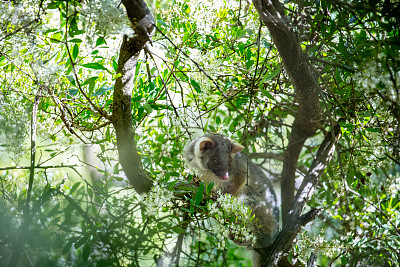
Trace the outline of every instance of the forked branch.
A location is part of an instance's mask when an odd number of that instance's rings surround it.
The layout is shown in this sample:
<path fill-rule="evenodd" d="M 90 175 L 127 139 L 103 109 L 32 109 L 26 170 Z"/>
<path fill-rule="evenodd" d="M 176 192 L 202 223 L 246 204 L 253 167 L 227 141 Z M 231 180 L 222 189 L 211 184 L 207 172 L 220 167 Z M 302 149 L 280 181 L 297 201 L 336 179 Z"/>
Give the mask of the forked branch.
<path fill-rule="evenodd" d="M 276 265 L 282 257 L 284 253 L 289 250 L 294 239 L 303 226 L 315 218 L 319 211 L 315 209 L 312 210 L 301 216 L 301 214 L 306 204 L 311 198 L 319 179 L 325 170 L 330 161 L 335 150 L 336 145 L 341 136 L 340 127 L 336 126 L 333 131 L 328 133 L 321 144 L 316 156 L 303 181 L 290 208 L 287 218 L 283 225 L 282 229 L 272 245 L 261 252 L 263 256 L 262 266 L 269 266 Z"/>

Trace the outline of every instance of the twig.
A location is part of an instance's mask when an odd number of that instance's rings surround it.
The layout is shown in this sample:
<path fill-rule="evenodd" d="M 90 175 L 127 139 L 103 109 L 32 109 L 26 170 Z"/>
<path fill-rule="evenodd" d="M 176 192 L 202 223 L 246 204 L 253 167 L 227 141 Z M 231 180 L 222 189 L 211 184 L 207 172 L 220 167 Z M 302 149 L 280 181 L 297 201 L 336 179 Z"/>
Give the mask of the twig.
<path fill-rule="evenodd" d="M 224 92 L 222 90 L 214 79 L 194 60 L 182 50 L 178 47 L 155 25 L 154 26 L 159 33 L 165 38 L 177 49 L 187 58 L 193 63 L 194 63 L 199 70 L 214 84 L 217 89 L 223 96 L 232 106 L 236 111 L 242 118 L 245 118 L 241 112 L 232 102 L 229 98 L 227 94 Z"/>
<path fill-rule="evenodd" d="M 324 64 L 330 65 L 335 67 L 342 68 L 350 72 L 354 73 L 355 71 L 355 69 L 350 66 L 346 66 L 346 65 L 335 62 L 333 62 L 326 60 L 322 58 L 320 58 L 313 56 L 314 57 L 309 57 L 310 60 L 320 62 Z"/>
<path fill-rule="evenodd" d="M 68 44 L 68 20 L 69 16 L 67 16 L 66 19 L 66 26 L 65 32 L 66 30 L 65 37 L 65 45 L 67 50 L 68 56 L 70 60 L 73 73 L 79 90 L 92 107 L 102 116 L 107 119 L 111 119 L 111 116 L 107 114 L 107 112 L 96 105 L 94 104 L 82 88 L 80 83 L 78 77 L 75 66 L 75 63 L 72 57 Z M 68 6 L 69 8 L 68 1 L 66 3 L 66 12 L 68 15 Z"/>
<path fill-rule="evenodd" d="M 36 169 L 43 169 L 48 170 L 46 169 L 61 168 L 72 168 L 81 167 L 85 167 L 87 166 L 67 165 L 61 165 L 43 166 L 37 165 L 33 167 Z M 10 167 L 6 167 L 0 168 L 0 171 L 9 170 L 20 170 L 31 169 L 31 166 L 8 166 Z"/>

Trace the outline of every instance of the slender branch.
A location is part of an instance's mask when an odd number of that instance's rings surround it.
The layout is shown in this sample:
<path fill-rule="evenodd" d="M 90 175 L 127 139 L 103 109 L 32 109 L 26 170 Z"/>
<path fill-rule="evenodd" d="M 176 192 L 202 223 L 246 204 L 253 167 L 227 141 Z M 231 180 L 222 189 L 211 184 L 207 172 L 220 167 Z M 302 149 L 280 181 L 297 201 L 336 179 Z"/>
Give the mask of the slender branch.
<path fill-rule="evenodd" d="M 14 30 L 14 31 L 7 34 L 6 34 L 0 38 L 0 42 L 2 42 L 11 36 L 16 34 L 22 30 L 27 30 L 29 27 L 30 26 L 35 23 L 39 24 L 40 20 L 39 13 L 36 18 L 33 20 L 25 23 L 25 24 L 18 28 Z"/>
<path fill-rule="evenodd" d="M 320 62 L 324 64 L 329 65 L 340 68 L 342 68 L 348 71 L 353 73 L 356 70 L 350 66 L 349 66 L 335 62 L 329 61 L 325 59 L 321 58 L 320 58 L 313 56 L 314 57 L 309 57 L 310 60 Z"/>
<path fill-rule="evenodd" d="M 102 109 L 93 103 L 91 99 L 86 93 L 81 86 L 81 84 L 79 81 L 75 66 L 76 65 L 72 57 L 69 46 L 68 45 L 68 27 L 69 23 L 68 22 L 69 16 L 66 17 L 65 30 L 65 44 L 68 56 L 71 63 L 72 71 L 79 90 L 87 101 L 99 114 L 105 118 L 110 119 L 112 117 L 108 115 L 106 111 Z M 66 12 L 68 15 L 68 10 L 69 6 L 68 1 L 66 1 Z"/>
<path fill-rule="evenodd" d="M 65 111 L 64 108 L 68 111 L 69 111 L 68 108 L 65 108 L 63 103 L 52 93 L 49 86 L 44 85 L 47 91 L 47 92 L 55 103 L 57 104 L 55 105 L 59 108 L 61 115 L 60 113 L 60 117 L 64 124 L 67 128 L 69 132 L 78 138 L 82 143 L 86 143 L 74 130 L 71 126 L 71 125 L 67 120 L 68 112 Z"/>
<path fill-rule="evenodd" d="M 87 132 L 91 132 L 102 129 L 103 128 L 113 123 L 111 122 L 113 121 L 109 121 L 105 122 L 99 125 L 95 126 L 94 126 L 91 128 L 83 127 L 79 125 L 75 125 L 74 123 L 74 127 L 80 130 L 80 131 Z"/>
<path fill-rule="evenodd" d="M 242 113 L 230 99 L 228 95 L 221 89 L 216 81 L 205 71 L 203 67 L 201 67 L 199 63 L 198 63 L 194 60 L 186 53 L 182 50 L 173 42 L 157 27 L 156 26 L 156 30 L 165 38 L 179 51 L 187 58 L 193 63 L 194 63 L 199 70 L 211 81 L 224 98 L 227 102 L 231 104 L 231 105 L 239 115 L 240 117 L 245 118 L 245 117 Z"/>
<path fill-rule="evenodd" d="M 69 196 L 65 194 L 61 190 L 57 190 L 57 192 L 63 196 L 80 214 L 90 225 L 94 226 L 94 224 L 93 220 L 89 217 L 87 212 L 85 212 L 75 200 Z"/>
<path fill-rule="evenodd" d="M 29 179 L 27 194 L 27 198 L 25 206 L 23 213 L 24 220 L 19 230 L 19 235 L 14 246 L 13 252 L 9 262 L 8 266 L 11 267 L 17 266 L 19 261 L 20 255 L 26 242 L 29 237 L 29 227 L 31 223 L 31 213 L 30 206 L 34 177 L 35 173 L 36 151 L 36 135 L 37 119 L 37 115 L 38 107 L 40 102 L 43 86 L 39 86 L 38 92 L 35 97 L 32 109 L 31 124 L 31 137 L 30 160 L 30 164 L 29 168 L 30 172 Z"/>
<path fill-rule="evenodd" d="M 252 153 L 247 156 L 251 159 L 256 159 L 260 158 L 267 159 L 273 159 L 281 161 L 283 161 L 284 157 L 283 154 L 279 153 L 271 153 L 266 152 L 262 153 Z"/>
<path fill-rule="evenodd" d="M 316 264 L 317 258 L 317 254 L 316 254 L 313 252 L 312 252 L 308 261 L 307 262 L 307 267 L 314 267 L 318 266 Z"/>
<path fill-rule="evenodd" d="M 48 170 L 46 169 L 61 168 L 72 168 L 81 167 L 85 167 L 87 166 L 67 165 L 59 165 L 45 166 L 38 165 L 34 166 L 35 169 L 43 169 Z M 32 167 L 30 166 L 8 166 L 10 167 L 6 167 L 0 168 L 0 171 L 9 170 L 24 170 L 29 169 L 29 171 Z"/>

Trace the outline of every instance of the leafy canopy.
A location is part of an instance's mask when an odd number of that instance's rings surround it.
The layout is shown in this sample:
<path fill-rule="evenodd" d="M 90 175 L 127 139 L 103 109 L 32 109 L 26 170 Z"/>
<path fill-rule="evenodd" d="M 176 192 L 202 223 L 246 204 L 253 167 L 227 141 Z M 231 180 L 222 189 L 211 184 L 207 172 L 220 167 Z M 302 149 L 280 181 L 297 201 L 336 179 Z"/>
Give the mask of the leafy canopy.
<path fill-rule="evenodd" d="M 113 88 L 117 73 L 119 48 L 123 35 L 134 36 L 122 4 L 108 0 L 88 1 L 37 1 L 0 2 L 0 144 L 0 196 L 0 265 L 8 264 L 25 222 L 30 222 L 21 264 L 47 265 L 140 266 L 153 264 L 160 256 L 182 257 L 179 263 L 193 265 L 249 264 L 247 251 L 227 242 L 225 221 L 237 218 L 220 208 L 221 213 L 214 211 L 217 201 L 203 196 L 202 187 L 184 169 L 182 150 L 189 139 L 206 131 L 219 132 L 245 144 L 248 153 L 263 163 L 271 178 L 279 181 L 283 156 L 297 109 L 295 91 L 267 29 L 261 26 L 255 8 L 247 1 L 154 1 L 149 4 L 156 19 L 158 31 L 152 41 L 142 53 L 136 67 L 132 104 L 132 118 L 138 150 L 145 168 L 156 181 L 156 187 L 146 197 L 139 196 L 131 190 L 117 160 L 115 133 L 112 125 Z M 321 207 L 324 211 L 299 237 L 289 257 L 305 263 L 312 251 L 318 252 L 319 265 L 394 265 L 399 262 L 399 216 L 400 108 L 399 4 L 395 1 L 284 1 L 285 13 L 314 70 L 322 89 L 320 100 L 322 111 L 321 129 L 307 142 L 300 155 L 296 177 L 302 178 L 311 164 L 323 135 L 337 123 L 344 134 L 334 158 L 322 178 L 309 207 Z M 36 126 L 36 160 L 31 169 L 31 124 Z M 32 118 L 37 103 L 37 120 Z M 208 185 L 206 193 L 210 194 L 212 185 Z M 189 233 L 194 238 L 183 238 Z"/>

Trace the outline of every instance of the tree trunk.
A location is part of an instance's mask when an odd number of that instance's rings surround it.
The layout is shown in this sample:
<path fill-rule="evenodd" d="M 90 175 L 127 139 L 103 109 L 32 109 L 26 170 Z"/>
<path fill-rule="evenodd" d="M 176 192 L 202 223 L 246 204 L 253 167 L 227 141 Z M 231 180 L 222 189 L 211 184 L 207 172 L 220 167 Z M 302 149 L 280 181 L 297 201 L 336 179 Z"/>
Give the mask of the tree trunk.
<path fill-rule="evenodd" d="M 139 55 L 144 46 L 150 39 L 152 35 L 154 27 L 154 19 L 147 6 L 142 0 L 123 0 L 122 2 L 126 8 L 127 13 L 136 35 L 132 38 L 124 36 L 123 42 L 120 49 L 117 71 L 120 75 L 116 80 L 114 87 L 113 104 L 113 124 L 116 132 L 117 146 L 121 165 L 127 177 L 134 188 L 139 194 L 149 191 L 152 184 L 146 172 L 143 168 L 140 156 L 137 152 L 132 121 L 131 102 L 134 80 L 135 70 Z"/>
<path fill-rule="evenodd" d="M 306 139 L 314 135 L 320 126 L 322 116 L 319 99 L 321 89 L 309 63 L 306 55 L 302 50 L 294 32 L 291 31 L 290 22 L 284 12 L 283 5 L 277 0 L 253 0 L 254 5 L 258 12 L 262 23 L 266 25 L 283 62 L 285 70 L 293 81 L 295 92 L 295 99 L 298 103 L 298 109 L 295 115 L 288 145 L 284 154 L 284 158 L 281 182 L 282 216 L 283 220 L 283 228 L 271 246 L 258 251 L 262 257 L 262 266 L 271 266 L 272 263 L 277 264 L 285 252 L 289 250 L 294 239 L 302 227 L 316 216 L 318 210 L 312 210 L 308 213 L 300 216 L 304 206 L 311 197 L 319 178 L 323 173 L 333 154 L 335 145 L 339 136 L 339 130 L 329 132 L 325 138 L 311 167 L 295 197 L 295 175 L 298 159 Z"/>

